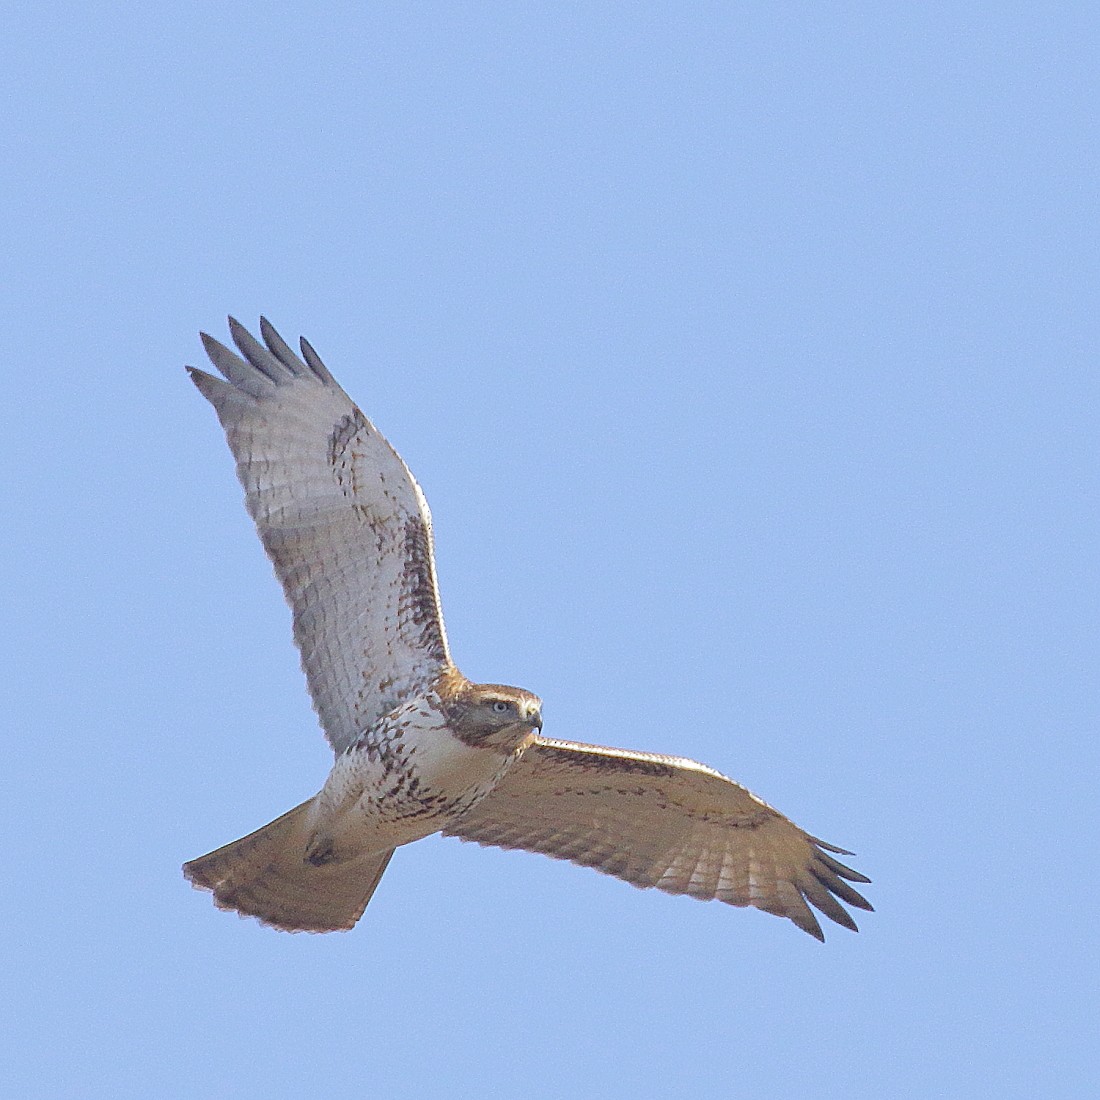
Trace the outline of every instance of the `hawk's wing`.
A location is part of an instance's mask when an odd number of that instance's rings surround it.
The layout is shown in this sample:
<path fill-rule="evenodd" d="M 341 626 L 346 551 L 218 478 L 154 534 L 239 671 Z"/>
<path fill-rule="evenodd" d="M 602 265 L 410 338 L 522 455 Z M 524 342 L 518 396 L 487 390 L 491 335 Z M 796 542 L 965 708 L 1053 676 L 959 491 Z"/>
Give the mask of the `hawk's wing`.
<path fill-rule="evenodd" d="M 686 759 L 538 738 L 491 793 L 443 832 L 486 845 L 531 850 L 592 867 L 638 886 L 758 908 L 788 918 L 811 935 L 823 940 L 821 928 L 807 901 L 837 923 L 856 931 L 856 925 L 837 899 L 864 910 L 873 907 L 845 881 L 869 882 L 828 853 L 851 854 L 814 838 L 744 788 L 711 769 Z"/>
<path fill-rule="evenodd" d="M 303 338 L 301 360 L 264 319 L 260 319 L 265 348 L 231 317 L 230 330 L 243 359 L 204 333 L 203 340 L 210 359 L 227 381 L 188 367 L 196 386 L 212 402 L 224 427 L 251 514 L 293 611 L 294 634 L 317 714 L 334 751 L 340 752 L 365 728 L 403 699 L 426 688 L 450 662 L 436 585 L 429 509 L 417 483 L 399 456 L 345 394 Z"/>

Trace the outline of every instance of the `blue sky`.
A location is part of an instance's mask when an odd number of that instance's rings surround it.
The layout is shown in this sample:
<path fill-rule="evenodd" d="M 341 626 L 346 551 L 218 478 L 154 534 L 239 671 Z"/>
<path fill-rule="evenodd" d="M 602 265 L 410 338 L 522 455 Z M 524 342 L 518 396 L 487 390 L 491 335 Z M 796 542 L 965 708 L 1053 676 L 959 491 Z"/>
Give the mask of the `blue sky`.
<path fill-rule="evenodd" d="M 0 763 L 5 857 L 0 1060 L 20 1097 L 587 1096 L 1091 1096 L 1097 1076 L 1096 874 L 1084 864 L 1097 836 L 1098 625 L 1097 16 L 1091 4 L 951 4 L 599 4 L 41 5 L 4 13 L 0 176 L 6 395 L 2 410 L 7 722 Z M 548 735 L 692 755 L 739 779 L 816 834 L 856 850 L 877 911 L 821 945 L 769 916 L 648 892 L 545 858 L 431 839 L 399 852 L 359 928 L 346 936 L 284 936 L 217 911 L 179 876 L 179 863 L 256 827 L 317 790 L 329 765 L 290 642 L 289 616 L 248 522 L 219 427 L 181 368 L 202 361 L 198 329 L 225 338 L 225 313 L 304 334 L 417 473 L 434 510 L 444 606 L 455 657 L 470 677 L 522 684 L 543 696 Z"/>

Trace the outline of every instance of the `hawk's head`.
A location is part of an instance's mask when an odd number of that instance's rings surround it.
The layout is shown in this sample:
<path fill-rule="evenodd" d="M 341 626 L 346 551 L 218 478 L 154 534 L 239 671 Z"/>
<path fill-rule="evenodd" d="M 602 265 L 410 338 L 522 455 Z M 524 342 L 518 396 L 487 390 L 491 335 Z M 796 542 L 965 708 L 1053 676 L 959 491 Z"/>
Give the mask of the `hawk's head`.
<path fill-rule="evenodd" d="M 523 689 L 497 684 L 475 684 L 467 682 L 443 703 L 448 725 L 457 737 L 473 747 L 485 748 L 508 754 L 521 750 L 527 746 L 542 727 L 541 700 L 533 694 Z"/>

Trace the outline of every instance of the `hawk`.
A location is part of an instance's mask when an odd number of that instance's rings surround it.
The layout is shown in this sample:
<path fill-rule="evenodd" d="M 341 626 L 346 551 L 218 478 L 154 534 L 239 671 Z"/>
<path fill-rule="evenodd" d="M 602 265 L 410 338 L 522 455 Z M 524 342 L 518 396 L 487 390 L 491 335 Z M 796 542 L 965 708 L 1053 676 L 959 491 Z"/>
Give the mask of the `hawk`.
<path fill-rule="evenodd" d="M 452 662 L 440 608 L 429 508 L 419 486 L 399 455 L 342 390 L 305 338 L 298 356 L 264 318 L 260 323 L 261 343 L 231 317 L 228 326 L 240 355 L 203 333 L 205 349 L 221 379 L 189 366 L 190 377 L 216 410 L 237 465 L 248 508 L 293 612 L 293 631 L 314 706 L 336 760 L 320 793 L 254 833 L 183 865 L 192 884 L 212 892 L 215 904 L 285 931 L 350 930 L 362 914 L 397 847 L 437 832 L 486 845 L 530 850 L 597 869 L 637 886 L 757 908 L 786 918 L 817 939 L 825 938 L 810 905 L 838 924 L 857 930 L 842 902 L 863 910 L 872 907 L 849 883 L 870 881 L 834 857 L 851 853 L 813 837 L 752 793 L 711 768 L 687 759 L 543 737 L 540 698 L 524 689 L 469 681 Z"/>

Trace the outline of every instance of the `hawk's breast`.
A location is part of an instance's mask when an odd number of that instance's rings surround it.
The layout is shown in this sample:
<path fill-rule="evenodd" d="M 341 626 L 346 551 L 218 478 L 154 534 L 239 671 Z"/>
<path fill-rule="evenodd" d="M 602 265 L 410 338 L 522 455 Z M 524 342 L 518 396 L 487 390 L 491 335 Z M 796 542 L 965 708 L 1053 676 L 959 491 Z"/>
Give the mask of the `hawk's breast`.
<path fill-rule="evenodd" d="M 363 734 L 337 761 L 326 787 L 331 806 L 342 805 L 348 818 L 344 825 L 354 831 L 367 830 L 383 832 L 388 843 L 401 844 L 433 833 L 474 806 L 497 785 L 515 759 L 513 755 L 467 745 L 449 730 L 439 703 L 431 694 L 400 705 Z"/>

